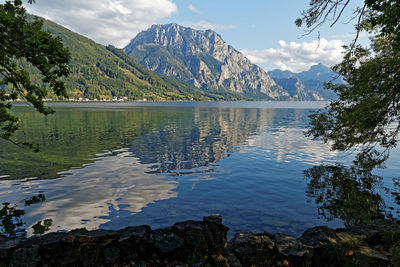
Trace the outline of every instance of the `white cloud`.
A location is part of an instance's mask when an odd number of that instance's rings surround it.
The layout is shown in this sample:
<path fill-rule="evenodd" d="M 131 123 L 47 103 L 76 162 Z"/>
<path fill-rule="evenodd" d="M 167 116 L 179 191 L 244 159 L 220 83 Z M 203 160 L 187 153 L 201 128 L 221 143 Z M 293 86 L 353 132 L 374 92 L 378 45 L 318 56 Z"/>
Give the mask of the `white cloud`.
<path fill-rule="evenodd" d="M 332 66 L 340 62 L 343 57 L 343 48 L 344 42 L 340 40 L 333 40 L 329 41 L 323 38 L 322 39 L 309 42 L 298 43 L 294 42 L 287 43 L 283 40 L 279 41 L 280 48 L 276 49 L 272 48 L 263 50 L 251 50 L 245 49 L 241 51 L 250 61 L 267 69 L 276 68 L 284 70 L 289 70 L 295 72 L 300 72 L 308 69 L 313 65 L 320 63 L 328 66 Z"/>
<path fill-rule="evenodd" d="M 198 9 L 192 4 L 189 4 L 188 7 L 189 10 L 195 13 L 199 13 L 198 14 L 200 13 Z"/>
<path fill-rule="evenodd" d="M 102 44 L 112 44 L 121 47 L 125 45 L 139 32 L 146 29 L 160 19 L 169 17 L 176 13 L 178 9 L 176 4 L 171 0 L 82 0 L 39 0 L 36 4 L 27 6 L 28 12 L 44 17 L 69 28 L 74 31 L 86 36 Z"/>
<path fill-rule="evenodd" d="M 200 30 L 206 30 L 211 29 L 209 30 L 219 31 L 236 28 L 236 26 L 231 24 L 229 25 L 215 24 L 205 21 L 200 21 L 196 22 L 192 22 L 184 23 L 185 26 L 193 28 Z"/>

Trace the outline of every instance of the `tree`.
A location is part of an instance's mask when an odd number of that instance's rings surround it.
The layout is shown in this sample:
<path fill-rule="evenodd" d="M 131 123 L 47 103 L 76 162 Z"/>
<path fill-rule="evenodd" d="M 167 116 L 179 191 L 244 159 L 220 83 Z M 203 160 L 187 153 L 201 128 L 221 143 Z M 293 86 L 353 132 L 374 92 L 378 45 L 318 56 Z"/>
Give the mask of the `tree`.
<path fill-rule="evenodd" d="M 364 0 L 362 5 L 354 11 L 355 25 L 357 33 L 352 43 L 345 47 L 346 51 L 342 62 L 332 68 L 342 76 L 346 83 L 340 85 L 329 83 L 325 86 L 338 94 L 338 100 L 330 103 L 326 110 L 315 113 L 311 116 L 311 128 L 307 133 L 315 139 L 320 139 L 331 144 L 332 149 L 341 151 L 358 150 L 354 163 L 359 167 L 371 170 L 376 167 L 383 167 L 384 161 L 388 158 L 390 150 L 397 145 L 400 126 L 400 6 L 399 0 Z M 312 0 L 309 5 L 309 9 L 303 11 L 302 18 L 297 19 L 295 23 L 299 26 L 305 25 L 308 32 L 314 31 L 319 25 L 330 21 L 332 26 L 338 22 L 351 0 Z M 356 42 L 361 31 L 367 32 L 371 37 L 370 47 L 363 47 Z"/>
<path fill-rule="evenodd" d="M 43 100 L 48 94 L 48 88 L 57 95 L 67 97 L 66 87 L 61 78 L 67 76 L 70 71 L 68 65 L 70 58 L 69 51 L 64 47 L 60 38 L 53 37 L 50 33 L 42 30 L 43 22 L 37 18 L 29 19 L 25 9 L 23 8 L 21 0 L 12 0 L 0 5 L 0 138 L 11 141 L 11 137 L 18 127 L 19 119 L 10 113 L 12 105 L 12 101 L 20 98 L 33 105 L 36 110 L 46 115 L 53 112 L 50 108 L 46 106 Z M 22 67 L 27 65 L 36 69 L 42 80 L 42 85 L 35 84 L 31 81 L 29 73 Z M 19 145 L 29 145 L 28 143 L 24 143 Z"/>

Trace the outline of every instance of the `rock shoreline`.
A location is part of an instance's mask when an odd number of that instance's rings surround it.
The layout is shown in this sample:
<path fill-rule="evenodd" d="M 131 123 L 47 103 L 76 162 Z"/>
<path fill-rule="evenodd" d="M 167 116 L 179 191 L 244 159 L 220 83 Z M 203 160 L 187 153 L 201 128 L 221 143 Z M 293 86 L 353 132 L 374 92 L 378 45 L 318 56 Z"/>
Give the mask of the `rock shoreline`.
<path fill-rule="evenodd" d="M 128 227 L 117 231 L 77 229 L 66 233 L 51 233 L 41 236 L 36 236 L 25 239 L 10 239 L 0 235 L 0 266 L 162 266 L 325 266 L 400 266 L 400 223 L 384 220 L 379 220 L 367 225 L 335 230 L 324 226 L 311 228 L 307 230 L 298 238 L 286 234 L 252 233 L 238 233 L 228 242 L 227 238 L 228 228 L 222 224 L 222 217 L 218 215 L 205 216 L 202 221 L 189 221 L 179 222 L 170 227 L 154 230 L 147 226 Z"/>

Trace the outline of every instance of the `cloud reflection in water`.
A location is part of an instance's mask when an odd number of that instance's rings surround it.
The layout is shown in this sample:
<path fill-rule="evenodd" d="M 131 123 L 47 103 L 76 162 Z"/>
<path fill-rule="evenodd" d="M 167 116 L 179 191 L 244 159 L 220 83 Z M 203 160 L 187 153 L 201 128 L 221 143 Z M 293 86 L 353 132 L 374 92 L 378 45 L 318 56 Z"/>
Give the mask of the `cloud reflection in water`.
<path fill-rule="evenodd" d="M 151 165 L 139 163 L 137 158 L 132 156 L 132 153 L 122 149 L 117 155 L 102 157 L 80 169 L 74 169 L 62 174 L 64 178 L 52 180 L 34 180 L 21 183 L 12 189 L 26 196 L 30 196 L 38 192 L 46 192 L 46 200 L 41 206 L 33 206 L 26 209 L 29 216 L 26 221 L 29 235 L 30 225 L 45 217 L 53 218 L 52 230 L 69 230 L 84 227 L 88 229 L 94 229 L 108 221 L 107 217 L 111 206 L 117 211 L 121 205 L 132 213 L 140 212 L 147 205 L 155 201 L 176 197 L 176 190 L 177 182 L 165 180 L 162 176 L 147 173 L 151 170 Z M 5 195 L 11 192 L 3 191 L 0 196 L 3 200 Z M 2 186 L 6 186 L 3 182 Z"/>

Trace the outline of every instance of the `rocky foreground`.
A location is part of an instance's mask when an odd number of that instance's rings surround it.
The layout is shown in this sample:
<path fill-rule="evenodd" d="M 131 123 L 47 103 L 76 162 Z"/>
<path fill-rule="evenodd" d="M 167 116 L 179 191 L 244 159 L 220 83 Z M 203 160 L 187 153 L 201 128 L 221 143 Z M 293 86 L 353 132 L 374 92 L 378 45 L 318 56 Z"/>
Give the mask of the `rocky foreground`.
<path fill-rule="evenodd" d="M 338 229 L 334 230 L 327 227 L 316 227 L 307 230 L 298 238 L 288 235 L 263 233 L 259 234 L 247 233 L 238 233 L 233 239 L 228 242 L 227 237 L 228 228 L 222 224 L 222 217 L 218 215 L 204 217 L 203 221 L 191 221 L 179 222 L 170 227 L 154 230 L 147 226 L 128 227 L 117 231 L 77 229 L 67 233 L 51 233 L 41 236 L 36 236 L 26 239 L 9 239 L 5 237 L 0 237 L 0 266 L 398 266 L 400 262 L 400 224 L 395 222 L 380 220 L 368 225 L 344 229 Z"/>

